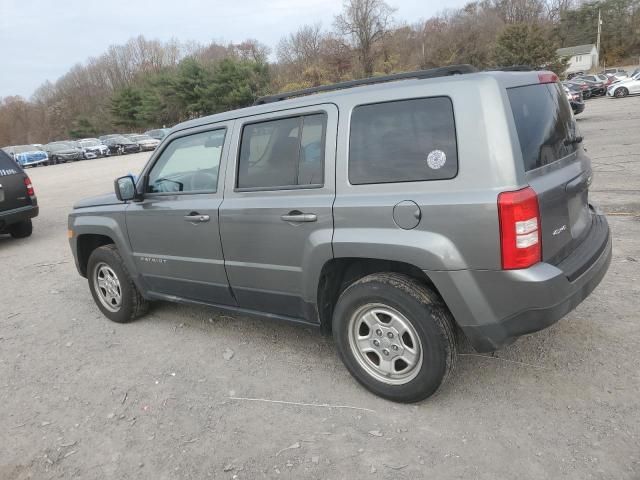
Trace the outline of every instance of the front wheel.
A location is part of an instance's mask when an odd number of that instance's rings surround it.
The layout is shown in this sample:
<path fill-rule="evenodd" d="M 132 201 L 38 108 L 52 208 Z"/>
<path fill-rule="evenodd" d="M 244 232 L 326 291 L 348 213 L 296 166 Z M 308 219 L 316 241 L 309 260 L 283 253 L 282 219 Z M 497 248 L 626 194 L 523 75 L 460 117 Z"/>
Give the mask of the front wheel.
<path fill-rule="evenodd" d="M 352 375 L 365 387 L 379 396 L 398 402 L 414 402 L 422 400 L 434 394 L 450 375 L 456 360 L 456 343 L 452 319 L 448 310 L 438 295 L 411 277 L 394 273 L 380 273 L 366 276 L 346 288 L 337 302 L 332 323 L 334 339 L 343 362 Z"/>
<path fill-rule="evenodd" d="M 614 96 L 617 98 L 622 98 L 626 97 L 629 93 L 628 89 L 624 87 L 620 87 L 622 88 L 619 88 L 615 91 Z"/>
<path fill-rule="evenodd" d="M 112 244 L 100 247 L 94 250 L 89 258 L 87 271 L 89 284 L 94 300 L 104 315 L 111 320 L 118 323 L 127 323 L 143 315 L 148 310 L 148 304 L 139 292 L 130 276 L 116 247 Z"/>

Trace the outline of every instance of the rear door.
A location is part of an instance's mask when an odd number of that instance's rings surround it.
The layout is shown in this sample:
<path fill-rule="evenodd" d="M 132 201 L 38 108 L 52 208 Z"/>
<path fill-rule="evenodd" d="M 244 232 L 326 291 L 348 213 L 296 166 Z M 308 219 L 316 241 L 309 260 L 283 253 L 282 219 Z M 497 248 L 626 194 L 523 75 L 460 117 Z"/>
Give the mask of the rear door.
<path fill-rule="evenodd" d="M 542 253 L 544 261 L 555 264 L 561 261 L 583 241 L 592 225 L 592 217 L 588 203 L 588 189 L 592 176 L 590 161 L 580 144 L 581 140 L 570 106 L 558 83 L 541 83 L 507 89 L 518 137 L 526 179 L 538 196 L 542 227 Z"/>
<path fill-rule="evenodd" d="M 224 200 L 220 208 L 220 226 L 226 267 L 230 284 L 240 307 L 298 319 L 308 319 L 309 303 L 315 303 L 315 290 L 311 298 L 305 298 L 305 284 L 309 285 L 314 275 L 313 268 L 332 258 L 331 240 L 333 232 L 332 206 L 335 198 L 335 143 L 338 113 L 335 105 L 321 105 L 237 120 L 233 143 L 237 152 L 234 168 L 230 157 Z"/>
<path fill-rule="evenodd" d="M 0 149 L 0 212 L 11 210 L 31 205 L 31 200 L 28 194 L 24 181 L 25 175 L 22 170 L 8 154 Z"/>

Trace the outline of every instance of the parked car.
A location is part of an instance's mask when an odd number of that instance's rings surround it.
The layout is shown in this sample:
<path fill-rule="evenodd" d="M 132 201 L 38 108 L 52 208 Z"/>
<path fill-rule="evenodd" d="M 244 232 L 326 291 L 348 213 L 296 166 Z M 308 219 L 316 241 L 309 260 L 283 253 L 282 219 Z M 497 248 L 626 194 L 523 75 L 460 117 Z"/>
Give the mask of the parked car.
<path fill-rule="evenodd" d="M 585 75 L 577 78 L 579 79 L 598 83 L 599 82 L 603 83 L 605 87 L 605 94 L 606 92 L 606 88 L 614 81 L 613 76 L 609 76 L 605 74 L 595 74 L 593 75 Z"/>
<path fill-rule="evenodd" d="M 124 136 L 133 142 L 137 143 L 140 147 L 142 151 L 150 151 L 155 149 L 159 145 L 161 141 L 144 134 L 128 134 Z"/>
<path fill-rule="evenodd" d="M 609 87 L 607 91 L 607 95 L 612 97 L 621 98 L 625 97 L 630 94 L 640 94 L 640 71 L 633 76 L 619 82 L 614 83 Z"/>
<path fill-rule="evenodd" d="M 591 93 L 591 96 L 602 96 L 606 95 L 607 85 L 605 82 L 600 80 L 594 81 L 586 79 L 583 77 L 578 77 L 573 81 L 581 81 L 585 82 L 590 89 Z"/>
<path fill-rule="evenodd" d="M 576 71 L 578 72 L 574 72 L 567 74 L 566 79 L 569 80 L 573 79 L 575 77 L 584 75 L 586 73 L 583 71 Z"/>
<path fill-rule="evenodd" d="M 586 82 L 576 81 L 570 80 L 572 81 L 567 81 L 561 83 L 571 89 L 578 90 L 580 91 L 582 95 L 584 100 L 591 98 L 592 94 L 591 88 Z"/>
<path fill-rule="evenodd" d="M 100 141 L 108 147 L 110 154 L 120 155 L 130 153 L 137 153 L 141 151 L 141 149 L 139 145 L 120 134 L 113 134 L 99 137 Z"/>
<path fill-rule="evenodd" d="M 601 73 L 619 76 L 628 76 L 628 75 L 627 71 L 621 68 L 608 68 L 610 69 L 606 69 L 602 72 Z"/>
<path fill-rule="evenodd" d="M 93 138 L 87 138 L 76 141 L 76 145 L 83 151 L 83 158 L 87 159 L 91 159 L 103 157 L 108 156 L 110 153 L 108 147 L 102 143 L 99 139 Z"/>
<path fill-rule="evenodd" d="M 2 149 L 18 163 L 23 168 L 32 166 L 47 165 L 49 161 L 47 153 L 40 147 L 33 145 L 20 145 L 5 147 Z"/>
<path fill-rule="evenodd" d="M 83 158 L 82 150 L 67 142 L 58 141 L 60 142 L 52 142 L 43 146 L 49 157 L 49 163 L 52 164 L 64 163 L 70 161 L 76 161 Z"/>
<path fill-rule="evenodd" d="M 4 151 L 0 149 L 0 234 L 8 233 L 15 238 L 23 238 L 32 235 L 32 219 L 38 215 L 39 209 L 34 189 L 28 176 L 20 166 Z"/>
<path fill-rule="evenodd" d="M 259 98 L 256 105 L 178 124 L 149 159 L 137 181 L 130 175 L 115 179 L 114 193 L 77 202 L 68 219 L 70 245 L 79 273 L 87 278 L 95 302 L 108 319 L 126 323 L 146 312 L 148 300 L 162 300 L 211 305 L 221 310 L 316 326 L 332 332 L 339 354 L 351 374 L 370 391 L 394 401 L 415 402 L 435 393 L 455 365 L 459 330 L 479 352 L 493 351 L 514 341 L 517 337 L 548 327 L 576 307 L 600 283 L 611 261 L 611 238 L 606 218 L 587 202 L 592 170 L 563 90 L 552 72 L 478 72 L 471 66 L 451 66 L 438 69 L 384 76 Z"/>
<path fill-rule="evenodd" d="M 580 91 L 572 90 L 565 86 L 563 86 L 564 91 L 573 111 L 574 115 L 577 115 L 583 112 L 585 108 L 585 105 L 583 101 L 582 95 Z"/>
<path fill-rule="evenodd" d="M 161 129 L 156 129 L 150 130 L 145 132 L 145 135 L 147 135 L 152 138 L 154 138 L 158 140 L 163 140 L 166 135 L 170 132 L 170 129 L 166 128 L 159 128 Z"/>

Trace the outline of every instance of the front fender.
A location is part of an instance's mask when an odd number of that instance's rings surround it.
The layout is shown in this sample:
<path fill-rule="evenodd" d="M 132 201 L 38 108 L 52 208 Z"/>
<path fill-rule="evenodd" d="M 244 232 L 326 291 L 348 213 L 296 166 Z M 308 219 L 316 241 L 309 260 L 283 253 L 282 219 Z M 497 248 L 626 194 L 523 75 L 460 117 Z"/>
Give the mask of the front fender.
<path fill-rule="evenodd" d="M 88 214 L 73 214 L 69 216 L 68 224 L 69 228 L 73 233 L 69 240 L 73 255 L 79 272 L 81 272 L 78 255 L 78 239 L 83 235 L 101 235 L 111 238 L 116 246 L 122 258 L 129 273 L 138 285 L 138 272 L 132 257 L 130 253 L 131 249 L 126 230 L 125 215 L 124 211 L 120 212 L 110 212 L 108 216 L 103 214 L 98 215 Z"/>

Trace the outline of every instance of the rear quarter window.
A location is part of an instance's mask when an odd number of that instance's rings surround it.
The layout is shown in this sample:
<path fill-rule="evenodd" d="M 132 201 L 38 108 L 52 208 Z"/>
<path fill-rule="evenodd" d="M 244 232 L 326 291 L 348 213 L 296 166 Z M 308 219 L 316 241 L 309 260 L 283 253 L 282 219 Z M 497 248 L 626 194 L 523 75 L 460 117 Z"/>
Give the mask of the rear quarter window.
<path fill-rule="evenodd" d="M 451 179 L 457 175 L 458 164 L 455 125 L 452 101 L 447 97 L 431 97 L 356 106 L 352 112 L 349 151 L 349 180 L 352 185 Z"/>
<path fill-rule="evenodd" d="M 8 154 L 2 150 L 0 150 L 0 176 L 4 176 L 13 175 L 19 173 L 21 170 L 14 160 Z"/>

